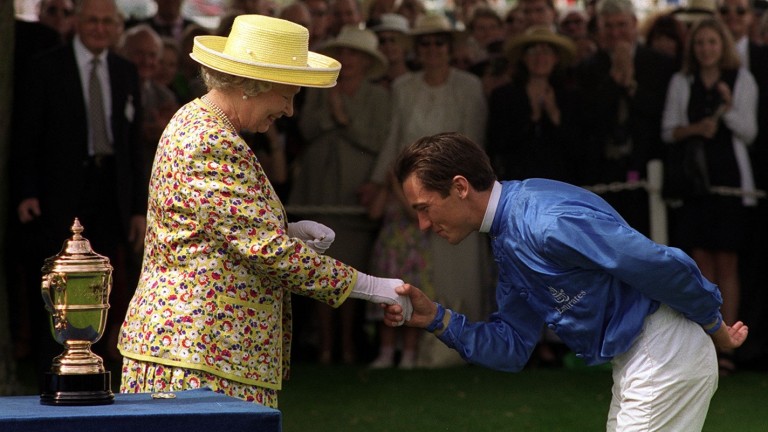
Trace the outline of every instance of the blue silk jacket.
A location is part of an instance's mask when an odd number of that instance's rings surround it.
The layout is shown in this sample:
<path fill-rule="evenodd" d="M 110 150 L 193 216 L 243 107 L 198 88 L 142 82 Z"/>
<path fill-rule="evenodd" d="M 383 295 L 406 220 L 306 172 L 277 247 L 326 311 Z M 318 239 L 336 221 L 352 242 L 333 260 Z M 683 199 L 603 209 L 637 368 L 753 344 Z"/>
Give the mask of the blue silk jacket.
<path fill-rule="evenodd" d="M 504 182 L 490 232 L 493 254 L 499 268 L 499 278 L 496 293 L 498 310 L 485 322 L 471 323 L 463 315 L 453 312 L 449 324 L 439 338 L 450 347 L 456 349 L 467 361 L 498 370 L 515 371 L 523 368 L 540 337 L 544 324 L 553 330 L 569 348 L 591 365 L 603 363 L 627 351 L 641 331 L 645 317 L 657 310 L 660 303 L 666 304 L 694 322 L 704 325 L 722 322 L 719 309 L 722 302 L 718 288 L 703 277 L 693 260 L 679 249 L 657 244 L 627 225 L 620 215 L 601 198 L 586 190 L 564 183 L 540 179 Z"/>

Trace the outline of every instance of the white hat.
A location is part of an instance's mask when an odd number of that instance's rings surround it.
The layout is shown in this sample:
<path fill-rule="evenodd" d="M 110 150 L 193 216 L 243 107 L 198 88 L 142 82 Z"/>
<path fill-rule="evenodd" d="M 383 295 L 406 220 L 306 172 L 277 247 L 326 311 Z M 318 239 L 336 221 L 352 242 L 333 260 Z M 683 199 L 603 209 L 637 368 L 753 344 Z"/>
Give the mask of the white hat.
<path fill-rule="evenodd" d="M 385 72 L 388 62 L 384 56 L 378 49 L 378 40 L 375 34 L 371 30 L 361 29 L 353 25 L 348 25 L 343 27 L 337 37 L 326 43 L 319 51 L 327 54 L 334 55 L 337 49 L 342 47 L 354 49 L 363 52 L 374 60 L 368 73 L 369 77 L 379 77 Z"/>
<path fill-rule="evenodd" d="M 379 23 L 369 29 L 375 32 L 389 31 L 400 32 L 398 33 L 408 34 L 410 30 L 407 18 L 399 14 L 391 13 L 385 13 L 380 16 Z"/>
<path fill-rule="evenodd" d="M 678 8 L 672 12 L 672 15 L 679 20 L 685 23 L 692 23 L 701 19 L 715 16 L 716 6 L 715 0 L 689 0 L 687 6 Z"/>

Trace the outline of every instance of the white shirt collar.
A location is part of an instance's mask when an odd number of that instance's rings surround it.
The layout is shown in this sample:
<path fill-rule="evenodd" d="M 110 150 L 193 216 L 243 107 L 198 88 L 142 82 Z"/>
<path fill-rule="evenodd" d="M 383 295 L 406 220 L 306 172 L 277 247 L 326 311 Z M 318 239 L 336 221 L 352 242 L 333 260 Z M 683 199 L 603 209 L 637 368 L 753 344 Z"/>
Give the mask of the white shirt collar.
<path fill-rule="evenodd" d="M 484 233 L 488 233 L 491 229 L 494 218 L 498 204 L 500 200 L 502 187 L 498 181 L 495 181 L 493 185 L 491 193 L 482 223 L 479 232 Z"/>
<path fill-rule="evenodd" d="M 81 69 L 90 70 L 91 61 L 94 57 L 98 57 L 102 65 L 106 65 L 107 50 L 103 50 L 100 54 L 96 55 L 96 56 L 85 47 L 80 38 L 79 35 L 75 35 L 73 41 L 73 45 L 76 58 L 77 62 Z"/>

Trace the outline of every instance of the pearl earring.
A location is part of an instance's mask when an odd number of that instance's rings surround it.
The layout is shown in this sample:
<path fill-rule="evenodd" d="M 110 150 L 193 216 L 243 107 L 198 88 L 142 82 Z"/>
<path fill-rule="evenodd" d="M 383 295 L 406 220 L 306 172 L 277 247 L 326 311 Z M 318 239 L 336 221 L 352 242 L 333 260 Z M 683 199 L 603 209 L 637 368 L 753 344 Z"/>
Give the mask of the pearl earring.
<path fill-rule="evenodd" d="M 244 94 L 243 94 L 242 98 L 243 100 L 247 100 L 248 98 L 248 96 Z"/>

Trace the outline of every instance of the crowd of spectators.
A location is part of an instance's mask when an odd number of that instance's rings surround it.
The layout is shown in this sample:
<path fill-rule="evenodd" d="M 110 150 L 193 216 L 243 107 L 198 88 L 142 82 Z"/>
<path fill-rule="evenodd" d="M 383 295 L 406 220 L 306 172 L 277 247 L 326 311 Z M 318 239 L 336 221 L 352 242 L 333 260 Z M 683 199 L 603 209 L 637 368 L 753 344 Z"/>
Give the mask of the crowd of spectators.
<path fill-rule="evenodd" d="M 182 1 L 159 0 L 157 14 L 147 19 L 119 16 L 112 20 L 77 24 L 77 0 L 41 0 L 39 23 L 17 23 L 17 88 L 46 89 L 39 82 L 66 85 L 42 71 L 25 72 L 58 49 L 95 36 L 109 39 L 108 47 L 134 65 L 127 73 L 140 89 L 132 125 L 141 129 L 125 145 L 144 160 L 129 171 L 146 185 L 157 139 L 175 110 L 204 93 L 198 66 L 188 58 L 195 35 L 227 34 L 233 18 L 242 13 L 272 14 L 308 27 L 311 49 L 329 53 L 344 64 L 337 88 L 306 91 L 297 96 L 294 117 L 280 119 L 268 135 L 243 131 L 283 201 L 301 217 L 311 216 L 337 231 L 337 244 L 327 252 L 373 275 L 407 279 L 404 275 L 375 273 L 392 270 L 392 263 L 416 262 L 420 286 L 434 289 L 434 298 L 479 318 L 489 310 L 493 274 L 485 274 L 487 246 L 481 238 L 447 250 L 437 236 L 408 231 L 408 223 L 416 224 L 391 184 L 387 168 L 397 151 L 421 136 L 447 131 L 460 131 L 484 146 L 501 181 L 544 176 L 597 190 L 636 230 L 649 235 L 648 162 L 667 159 L 668 150 L 695 138 L 705 143 L 705 166 L 711 188 L 694 197 L 668 197 L 670 243 L 685 248 L 723 292 L 725 321 L 743 320 L 754 329 L 741 357 L 743 364 L 765 356 L 768 344 L 759 308 L 768 304 L 756 288 L 764 278 L 766 223 L 764 191 L 768 180 L 768 23 L 763 0 L 691 0 L 686 7 L 664 9 L 640 16 L 630 0 L 590 0 L 559 9 L 552 0 L 520 0 L 503 10 L 483 0 L 461 0 L 448 13 L 428 11 L 420 0 L 300 0 L 282 7 L 268 0 L 232 1 L 217 30 L 204 27 L 181 15 Z M 343 315 L 342 343 L 334 344 L 331 311 L 314 310 L 300 301 L 295 303 L 298 353 L 313 346 L 320 362 L 359 362 L 378 353 L 366 344 L 365 309 L 334 311 Z M 48 240 L 47 250 L 19 254 L 9 273 L 20 288 L 14 294 L 16 356 L 33 356 L 37 338 L 50 339 L 32 311 L 41 306 L 36 288 L 41 255 L 53 256 L 59 249 Z M 10 238 L 24 242 L 23 235 L 37 235 L 33 221 L 42 213 L 64 211 L 55 207 L 23 207 L 30 200 L 50 193 L 31 189 L 28 175 L 54 163 L 55 153 L 30 153 L 28 130 L 15 130 L 13 166 L 29 170 L 14 183 Z M 417 346 L 412 334 L 404 340 L 403 367 L 446 365 L 455 360 Z M 16 102 L 14 108 L 15 124 L 48 130 L 54 114 Z M 136 273 L 137 252 L 123 238 L 107 248 L 113 260 Z M 544 332 L 538 362 L 558 365 L 557 338 Z M 398 342 L 388 333 L 377 367 L 393 366 Z M 386 236 L 376 241 L 380 228 L 403 240 L 382 265 Z M 135 275 L 123 275 L 115 302 L 128 300 Z M 740 358 L 720 352 L 722 373 L 732 373 Z M 64 152 L 77 153 L 77 139 L 64 135 L 57 142 Z M 47 235 L 58 242 L 66 239 L 69 225 L 65 223 Z M 74 117 L 80 129 L 66 134 L 85 134 L 87 119 Z M 114 344 L 114 329 L 107 329 L 106 344 Z M 684 166 L 667 163 L 666 170 L 684 170 Z M 95 160 L 82 149 L 85 166 Z M 135 198 L 146 197 L 146 191 L 135 191 Z M 104 349 L 104 355 L 116 357 L 114 350 Z M 74 162 L 68 170 L 83 169 Z"/>

